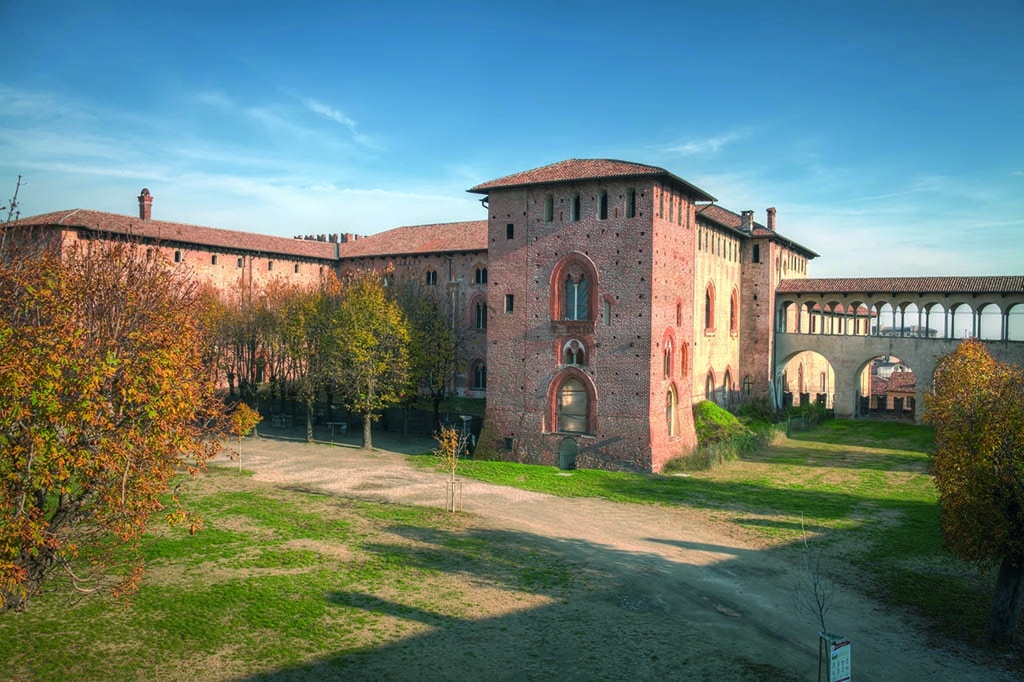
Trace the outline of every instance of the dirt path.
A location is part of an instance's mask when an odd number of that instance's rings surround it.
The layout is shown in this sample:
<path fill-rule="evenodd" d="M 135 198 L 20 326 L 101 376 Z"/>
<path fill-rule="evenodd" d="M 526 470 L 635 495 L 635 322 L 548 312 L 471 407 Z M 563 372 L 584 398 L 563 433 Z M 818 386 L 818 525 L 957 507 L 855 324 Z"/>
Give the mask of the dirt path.
<path fill-rule="evenodd" d="M 493 679 L 547 679 L 558 665 L 560 679 L 717 679 L 722 676 L 746 679 L 816 679 L 818 655 L 817 626 L 794 608 L 798 566 L 792 552 L 765 551 L 698 511 L 555 497 L 472 481 L 464 481 L 464 510 L 478 516 L 488 528 L 524 533 L 557 543 L 570 565 L 587 567 L 600 577 L 600 589 L 560 607 L 559 615 L 535 613 L 512 635 L 500 627 L 507 640 L 489 660 L 468 663 L 464 672 Z M 259 481 L 415 505 L 443 506 L 444 475 L 410 465 L 403 455 L 393 452 L 258 439 L 245 442 L 245 465 Z M 1002 669 L 983 665 L 978 656 L 929 643 L 920 622 L 845 588 L 838 595 L 828 622 L 851 640 L 855 680 L 1012 680 L 1014 676 Z M 463 635 L 461 646 L 468 647 L 483 625 Z M 563 638 L 558 633 L 574 626 L 585 633 Z M 420 453 L 431 447 L 421 443 L 412 450 Z M 475 644 L 495 648 L 492 639 Z M 568 650 L 560 642 L 573 642 Z"/>

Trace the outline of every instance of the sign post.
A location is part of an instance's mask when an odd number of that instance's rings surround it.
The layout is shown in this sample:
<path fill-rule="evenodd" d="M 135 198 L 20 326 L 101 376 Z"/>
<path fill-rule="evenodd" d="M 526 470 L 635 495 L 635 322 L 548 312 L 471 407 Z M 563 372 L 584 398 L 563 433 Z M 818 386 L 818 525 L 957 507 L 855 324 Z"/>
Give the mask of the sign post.
<path fill-rule="evenodd" d="M 851 661 L 851 643 L 849 639 L 840 636 L 821 632 L 820 636 L 819 653 L 819 671 L 818 678 L 820 682 L 821 678 L 823 658 L 826 663 L 828 671 L 827 682 L 850 682 L 852 678 Z"/>

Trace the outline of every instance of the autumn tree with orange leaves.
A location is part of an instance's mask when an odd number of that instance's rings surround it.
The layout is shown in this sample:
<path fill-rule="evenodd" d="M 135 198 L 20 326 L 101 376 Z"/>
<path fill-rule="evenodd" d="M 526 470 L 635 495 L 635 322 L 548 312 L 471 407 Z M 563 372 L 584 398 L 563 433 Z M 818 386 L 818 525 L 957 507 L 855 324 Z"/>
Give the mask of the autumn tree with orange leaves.
<path fill-rule="evenodd" d="M 999 565 L 990 619 L 990 641 L 1004 646 L 1013 640 L 1024 602 L 1024 369 L 996 361 L 990 354 L 985 344 L 977 340 L 964 340 L 954 352 L 942 358 L 936 368 L 933 392 L 926 397 L 925 420 L 935 428 L 935 451 L 932 461 L 932 471 L 939 494 L 940 520 L 947 547 L 959 559 L 972 563 L 982 570 Z"/>
<path fill-rule="evenodd" d="M 180 506 L 175 495 L 166 496 L 172 479 L 184 468 L 195 473 L 219 448 L 208 427 L 221 417 L 192 312 L 196 292 L 187 275 L 129 243 L 82 242 L 64 251 L 19 248 L 7 240 L 0 256 L 0 464 L 0 611 L 24 608 L 45 581 L 80 592 L 132 590 L 137 585 L 143 566 L 132 546 L 156 516 L 197 528 L 199 521 Z"/>

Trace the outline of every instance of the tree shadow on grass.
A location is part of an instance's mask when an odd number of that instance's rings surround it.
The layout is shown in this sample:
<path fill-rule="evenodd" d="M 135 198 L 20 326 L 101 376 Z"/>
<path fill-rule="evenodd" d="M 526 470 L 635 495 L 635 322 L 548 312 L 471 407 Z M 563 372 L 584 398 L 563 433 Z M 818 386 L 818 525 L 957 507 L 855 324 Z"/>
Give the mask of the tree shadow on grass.
<path fill-rule="evenodd" d="M 488 529 L 450 530 L 397 525 L 388 529 L 403 540 L 363 546 L 373 555 L 422 578 L 418 585 L 369 584 L 327 592 L 329 621 L 366 620 L 365 630 L 382 632 L 382 636 L 359 637 L 349 647 L 315 661 L 244 678 L 248 680 L 512 680 L 727 679 L 760 670 L 769 680 L 799 680 L 814 668 L 816 652 L 813 627 L 801 625 L 794 614 L 766 607 L 726 584 L 735 578 L 735 548 L 704 544 L 701 549 L 722 555 L 721 564 L 692 565 L 651 552 L 626 551 L 585 541 L 553 539 L 527 533 Z M 784 650 L 767 662 L 766 651 Z M 749 561 L 756 563 L 755 552 L 745 552 Z"/>

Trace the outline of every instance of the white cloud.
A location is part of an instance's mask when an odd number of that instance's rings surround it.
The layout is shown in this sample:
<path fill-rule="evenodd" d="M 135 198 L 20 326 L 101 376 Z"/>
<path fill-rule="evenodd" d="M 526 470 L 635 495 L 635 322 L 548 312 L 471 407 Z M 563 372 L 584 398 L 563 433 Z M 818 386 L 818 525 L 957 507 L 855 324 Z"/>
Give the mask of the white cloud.
<path fill-rule="evenodd" d="M 751 132 L 744 130 L 738 130 L 713 137 L 685 142 L 680 144 L 667 147 L 666 152 L 687 156 L 714 154 L 727 145 L 750 136 Z"/>
<path fill-rule="evenodd" d="M 348 129 L 352 136 L 353 141 L 363 146 L 369 147 L 373 147 L 374 143 L 371 137 L 359 132 L 355 121 L 345 113 L 324 103 L 312 98 L 302 98 L 303 105 L 310 111 L 337 123 Z"/>

